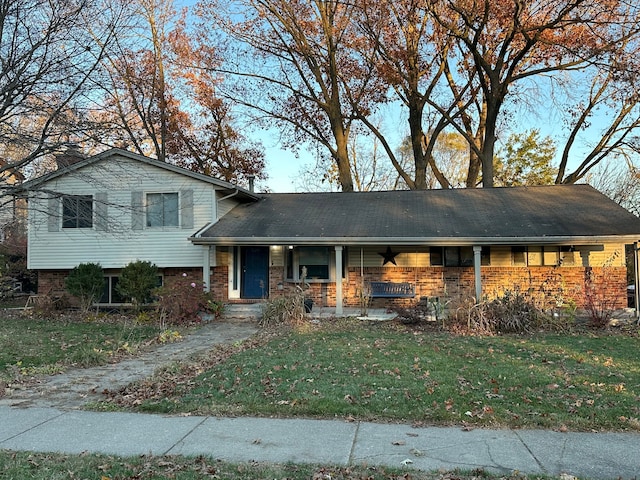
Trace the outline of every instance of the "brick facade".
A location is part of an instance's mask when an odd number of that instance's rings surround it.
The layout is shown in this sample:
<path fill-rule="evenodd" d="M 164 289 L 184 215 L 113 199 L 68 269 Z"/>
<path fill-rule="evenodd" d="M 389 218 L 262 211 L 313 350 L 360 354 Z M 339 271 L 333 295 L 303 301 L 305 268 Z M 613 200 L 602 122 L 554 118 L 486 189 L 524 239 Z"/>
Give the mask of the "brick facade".
<path fill-rule="evenodd" d="M 518 291 L 526 295 L 538 305 L 545 308 L 572 301 L 580 308 L 585 308 L 585 285 L 593 286 L 592 291 L 603 298 L 611 308 L 623 308 L 627 306 L 626 289 L 626 267 L 481 267 L 483 295 L 490 299 L 503 294 L 507 291 Z M 475 289 L 473 267 L 364 267 L 361 279 L 361 268 L 349 268 L 347 278 L 343 282 L 343 305 L 349 307 L 359 307 L 361 284 L 373 281 L 409 282 L 416 286 L 416 297 L 408 299 L 380 298 L 371 299 L 370 308 L 388 308 L 412 305 L 424 297 L 435 297 L 451 299 L 473 297 Z M 66 270 L 40 270 L 38 274 L 38 293 L 56 296 L 68 295 L 65 289 Z M 269 294 L 271 298 L 292 293 L 296 288 L 296 284 L 284 280 L 284 268 L 273 265 L 269 272 Z M 336 306 L 335 283 L 311 283 L 307 294 L 318 306 Z M 222 301 L 228 301 L 228 266 L 212 267 L 211 290 L 216 298 Z M 199 283 L 202 278 L 202 270 L 195 268 L 186 269 L 172 268 L 162 270 L 166 284 L 179 279 L 185 273 Z"/>
<path fill-rule="evenodd" d="M 548 308 L 572 302 L 579 308 L 585 308 L 585 286 L 588 285 L 613 308 L 623 308 L 627 306 L 626 289 L 626 267 L 482 267 L 481 272 L 483 295 L 489 299 L 502 295 L 507 291 L 517 291 L 524 294 L 542 308 Z M 364 282 L 377 281 L 407 282 L 416 285 L 416 297 L 409 299 L 377 298 L 371 300 L 370 306 L 374 308 L 388 308 L 412 305 L 424 297 L 435 297 L 451 299 L 472 297 L 475 293 L 474 269 L 469 267 L 394 267 L 364 267 L 363 272 Z M 360 274 L 360 268 L 349 268 L 348 277 L 343 283 L 343 306 L 358 307 L 360 303 L 359 294 L 363 280 Z M 311 283 L 307 294 L 318 306 L 336 306 L 335 283 Z M 270 267 L 270 296 L 274 297 L 288 294 L 294 291 L 297 285 L 284 281 L 283 267 Z M 587 283 L 587 274 L 591 280 Z"/>

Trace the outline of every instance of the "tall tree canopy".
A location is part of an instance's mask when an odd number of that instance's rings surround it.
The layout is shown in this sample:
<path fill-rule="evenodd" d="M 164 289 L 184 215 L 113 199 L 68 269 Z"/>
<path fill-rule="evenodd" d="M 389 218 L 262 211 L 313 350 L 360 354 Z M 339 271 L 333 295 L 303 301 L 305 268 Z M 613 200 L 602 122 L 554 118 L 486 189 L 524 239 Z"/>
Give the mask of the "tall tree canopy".
<path fill-rule="evenodd" d="M 0 173 L 25 168 L 35 160 L 47 154 L 61 150 L 68 141 L 84 135 L 85 97 L 90 86 L 89 81 L 114 37 L 121 19 L 121 10 L 100 0 L 1 0 L 0 5 L 0 156 L 3 160 Z M 95 26 L 92 32 L 86 27 L 89 23 Z"/>
<path fill-rule="evenodd" d="M 226 68 L 236 79 L 235 91 L 229 94 L 237 101 L 256 109 L 259 117 L 283 130 L 286 146 L 294 148 L 311 141 L 326 148 L 337 169 L 338 180 L 343 191 L 354 190 L 349 153 L 349 138 L 355 122 L 362 112 L 383 101 L 384 87 L 377 82 L 373 52 L 361 49 L 361 36 L 353 19 L 359 2 L 344 2 L 340 0 L 244 0 L 231 1 L 203 0 L 201 14 L 223 28 L 227 35 L 236 42 L 237 53 L 228 55 Z"/>
<path fill-rule="evenodd" d="M 259 143 L 248 141 L 235 127 L 229 104 L 223 101 L 217 93 L 220 77 L 213 71 L 220 61 L 218 50 L 204 42 L 187 24 L 187 11 L 175 12 L 172 0 L 137 0 L 129 4 L 130 27 L 126 35 L 121 36 L 104 66 L 108 80 L 103 86 L 105 102 L 96 110 L 96 131 L 104 135 L 105 143 L 116 143 L 132 148 L 142 154 L 150 154 L 164 161 L 169 161 L 205 174 L 236 182 L 251 176 L 264 177 L 264 153 Z"/>

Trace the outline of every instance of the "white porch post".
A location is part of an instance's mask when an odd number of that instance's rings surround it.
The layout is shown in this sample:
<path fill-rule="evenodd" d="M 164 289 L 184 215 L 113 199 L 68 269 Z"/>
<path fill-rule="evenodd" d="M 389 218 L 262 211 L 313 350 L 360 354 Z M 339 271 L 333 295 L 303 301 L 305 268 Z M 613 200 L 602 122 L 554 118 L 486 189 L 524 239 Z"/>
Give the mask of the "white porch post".
<path fill-rule="evenodd" d="M 203 249 L 203 273 L 202 271 L 204 289 L 206 292 L 210 292 L 210 269 L 211 265 L 210 256 L 211 247 L 209 245 L 205 245 Z"/>
<path fill-rule="evenodd" d="M 634 305 L 636 320 L 640 324 L 640 274 L 639 267 L 640 269 L 639 249 L 638 242 L 633 242 L 634 274 Z"/>
<path fill-rule="evenodd" d="M 343 297 L 342 284 L 343 246 L 335 246 L 335 268 L 336 290 L 336 312 L 335 312 L 337 316 L 343 314 Z"/>
<path fill-rule="evenodd" d="M 482 296 L 481 266 L 481 256 L 482 246 L 473 246 L 474 260 L 475 287 L 476 302 L 480 303 Z"/>

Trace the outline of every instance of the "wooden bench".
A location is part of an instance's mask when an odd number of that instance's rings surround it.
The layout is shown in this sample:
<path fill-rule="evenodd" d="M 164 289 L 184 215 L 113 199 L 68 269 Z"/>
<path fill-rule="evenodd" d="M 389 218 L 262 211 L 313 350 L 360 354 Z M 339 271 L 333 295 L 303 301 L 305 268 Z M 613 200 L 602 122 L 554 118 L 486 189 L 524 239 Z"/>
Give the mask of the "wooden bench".
<path fill-rule="evenodd" d="M 415 285 L 405 282 L 401 283 L 391 282 L 370 282 L 371 292 L 371 298 L 411 298 L 415 297 Z"/>

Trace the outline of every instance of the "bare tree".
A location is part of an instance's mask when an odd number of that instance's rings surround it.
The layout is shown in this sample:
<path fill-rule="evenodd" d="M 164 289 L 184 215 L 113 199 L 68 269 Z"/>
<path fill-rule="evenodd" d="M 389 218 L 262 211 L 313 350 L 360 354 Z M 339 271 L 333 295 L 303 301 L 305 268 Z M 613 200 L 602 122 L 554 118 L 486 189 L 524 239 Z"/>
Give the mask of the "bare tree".
<path fill-rule="evenodd" d="M 354 190 L 349 153 L 349 139 L 360 112 L 375 105 L 383 95 L 374 72 L 374 62 L 354 46 L 362 39 L 353 22 L 355 3 L 332 0 L 239 0 L 232 3 L 206 0 L 201 10 L 235 42 L 237 52 L 227 51 L 225 71 L 232 74 L 236 89 L 231 94 L 235 101 L 252 108 L 258 118 L 281 129 L 285 146 L 294 149 L 307 142 L 316 142 L 326 148 L 337 169 L 340 186 L 343 191 Z"/>
<path fill-rule="evenodd" d="M 82 95 L 116 32 L 119 19 L 118 10 L 107 9 L 103 0 L 0 0 L 0 159 L 0 179 L 28 173 L 28 167 L 44 156 L 64 149 L 69 141 L 73 142 L 85 135 L 83 118 L 85 103 Z M 11 197 L 16 187 L 9 182 L 3 180 L 0 184 L 0 208 L 13 203 Z M 91 33 L 87 28 L 88 24 L 98 25 Z M 96 45 L 95 36 L 100 37 L 100 43 Z"/>

